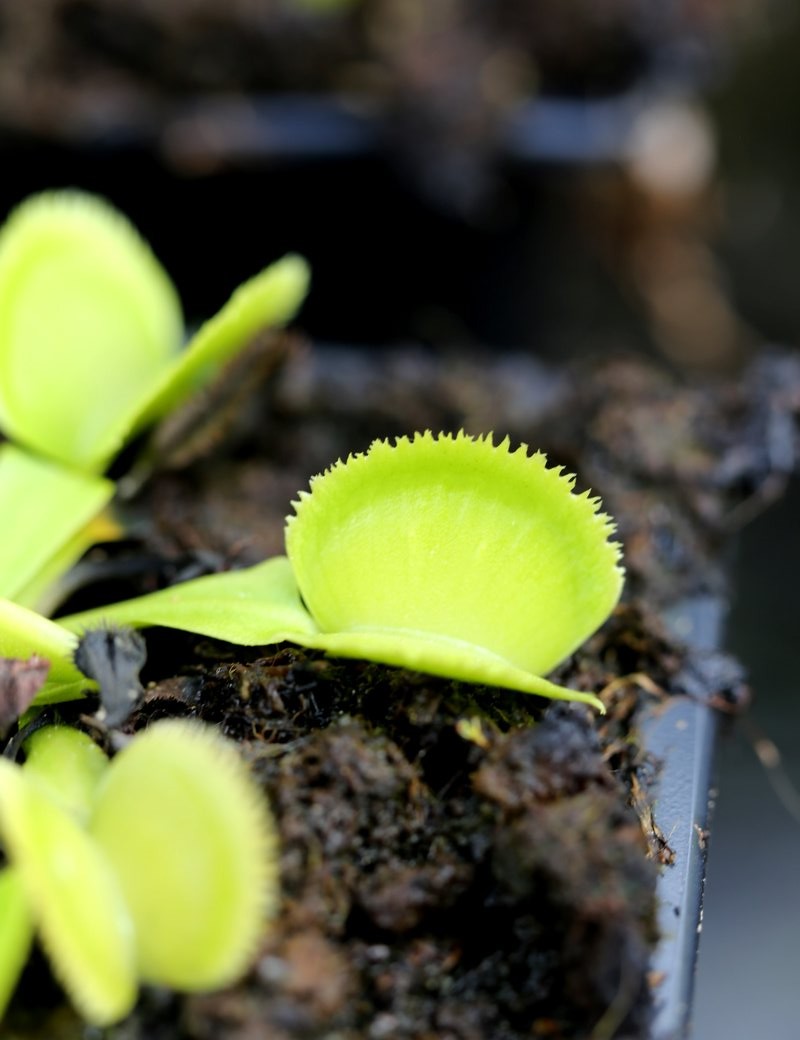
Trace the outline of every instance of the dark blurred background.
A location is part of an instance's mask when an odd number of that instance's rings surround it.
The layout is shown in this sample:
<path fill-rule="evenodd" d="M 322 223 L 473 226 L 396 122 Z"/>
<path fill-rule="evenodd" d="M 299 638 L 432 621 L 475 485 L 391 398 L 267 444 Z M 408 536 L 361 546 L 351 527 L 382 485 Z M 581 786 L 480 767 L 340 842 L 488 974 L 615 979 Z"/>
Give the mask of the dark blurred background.
<path fill-rule="evenodd" d="M 313 340 L 376 349 L 405 342 L 453 352 L 487 348 L 530 352 L 551 361 L 631 350 L 652 357 L 689 383 L 727 378 L 774 344 L 793 351 L 800 343 L 800 9 L 784 0 L 225 0 L 0 0 L 0 217 L 27 194 L 66 183 L 107 194 L 139 226 L 179 285 L 190 321 L 212 314 L 239 282 L 285 250 L 301 251 L 311 260 L 315 285 L 301 322 Z M 698 1040 L 795 1039 L 800 1013 L 797 869 L 800 862 L 800 819 L 791 781 L 800 785 L 800 705 L 792 671 L 799 627 L 792 593 L 800 571 L 800 487 L 794 484 L 783 499 L 738 531 L 730 547 L 734 592 L 725 643 L 747 666 L 756 695 L 749 717 L 725 724 L 718 747 L 718 785 L 694 1018 Z M 770 752 L 765 736 L 776 743 L 785 773 L 764 770 L 755 751 Z"/>

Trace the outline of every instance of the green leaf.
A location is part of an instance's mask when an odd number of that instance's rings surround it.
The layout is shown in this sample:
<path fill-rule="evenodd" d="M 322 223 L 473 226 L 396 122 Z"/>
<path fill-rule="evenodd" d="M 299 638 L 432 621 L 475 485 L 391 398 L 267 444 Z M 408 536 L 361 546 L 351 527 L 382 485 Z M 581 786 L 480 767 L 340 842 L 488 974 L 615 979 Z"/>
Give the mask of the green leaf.
<path fill-rule="evenodd" d="M 139 430 L 175 409 L 196 389 L 211 380 L 225 363 L 251 342 L 261 329 L 285 325 L 296 314 L 308 291 L 310 275 L 308 265 L 302 257 L 290 254 L 271 265 L 237 288 L 229 300 L 217 314 L 202 325 L 170 368 L 164 372 L 147 397 L 140 404 L 137 415 L 127 420 L 129 426 Z"/>
<path fill-rule="evenodd" d="M 316 626 L 301 603 L 290 565 L 286 557 L 277 557 L 250 568 L 207 576 L 170 587 L 158 592 L 59 619 L 59 624 L 78 634 L 102 624 L 128 625 L 134 627 L 161 626 L 175 628 L 243 645 L 266 645 L 286 640 L 304 644 L 316 631 Z"/>
<path fill-rule="evenodd" d="M 0 511 L 7 516 L 13 516 L 13 523 L 7 524 L 0 545 L 0 596 L 28 606 L 35 606 L 45 587 L 64 574 L 92 541 L 92 522 L 113 497 L 114 484 L 102 478 L 81 474 L 32 455 L 26 451 L 7 443 L 0 446 Z"/>
<path fill-rule="evenodd" d="M 0 1019 L 1 1020 L 29 955 L 33 938 L 33 920 L 29 908 L 26 894 L 17 869 L 6 867 L 0 870 Z"/>
<path fill-rule="evenodd" d="M 60 625 L 10 601 L 0 599 L 0 658 L 25 659 L 36 653 L 50 662 L 50 670 L 44 687 L 36 696 L 34 704 L 39 705 L 77 698 L 83 695 L 84 690 L 94 688 L 95 684 L 83 676 L 73 663 L 72 658 L 77 642 L 76 637 Z"/>
<path fill-rule="evenodd" d="M 124 1017 L 132 1008 L 136 998 L 134 930 L 116 878 L 95 842 L 70 813 L 55 803 L 34 777 L 7 760 L 0 760 L 0 826 L 5 848 L 16 869 L 54 971 L 82 1015 L 93 1025 L 107 1025 Z"/>
<path fill-rule="evenodd" d="M 87 823 L 91 814 L 95 794 L 101 779 L 109 765 L 109 760 L 97 744 L 85 733 L 65 725 L 49 725 L 35 731 L 24 744 L 26 756 L 24 768 L 26 774 L 35 776 L 39 784 L 54 802 L 69 812 L 81 823 Z"/>
<path fill-rule="evenodd" d="M 181 346 L 183 324 L 179 301 L 170 280 L 133 226 L 104 200 L 76 191 L 58 191 L 30 197 L 13 212 L 0 232 L 0 420 L 9 436 L 46 456 L 82 469 L 98 472 L 121 446 L 118 417 L 136 408 Z"/>
<path fill-rule="evenodd" d="M 278 871 L 277 841 L 266 804 L 233 745 L 199 723 L 170 720 L 154 724 L 114 758 L 100 786 L 90 830 L 117 873 L 136 928 L 139 969 L 144 980 L 185 990 L 213 989 L 230 983 L 244 971 L 277 900 Z"/>

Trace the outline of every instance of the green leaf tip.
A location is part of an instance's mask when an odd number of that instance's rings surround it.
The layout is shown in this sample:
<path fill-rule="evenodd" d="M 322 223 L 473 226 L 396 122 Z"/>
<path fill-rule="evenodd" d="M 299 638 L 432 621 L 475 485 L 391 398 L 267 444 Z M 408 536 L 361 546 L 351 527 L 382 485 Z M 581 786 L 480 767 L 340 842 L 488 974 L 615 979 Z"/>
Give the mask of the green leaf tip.
<path fill-rule="evenodd" d="M 542 678 L 602 624 L 618 601 L 623 580 L 619 545 L 608 540 L 614 525 L 589 495 L 573 493 L 574 480 L 523 444 L 513 451 L 508 439 L 495 446 L 491 437 L 426 433 L 373 443 L 366 453 L 341 461 L 311 481 L 310 493 L 302 494 L 287 522 L 286 545 L 302 597 L 322 633 L 315 643 L 334 654 L 372 659 L 451 677 L 599 704 L 595 697 L 558 687 Z"/>
<path fill-rule="evenodd" d="M 45 456 L 80 470 L 100 473 L 131 436 L 179 404 L 266 327 L 283 324 L 293 317 L 307 292 L 309 277 L 306 261 L 292 254 L 272 265 L 239 288 L 221 311 L 204 324 L 183 352 L 184 322 L 176 289 L 154 255 L 130 222 L 107 201 L 79 190 L 61 190 L 33 196 L 18 206 L 0 230 L 0 424 L 11 438 Z"/>
<path fill-rule="evenodd" d="M 205 726 L 193 722 L 169 720 L 157 723 L 141 734 L 114 759 L 101 784 L 90 829 L 118 877 L 136 929 L 139 973 L 146 981 L 185 990 L 215 989 L 231 982 L 243 972 L 252 957 L 268 916 L 276 909 L 278 889 L 278 856 L 275 830 L 265 802 L 234 746 Z"/>
<path fill-rule="evenodd" d="M 193 390 L 207 381 L 263 328 L 283 326 L 295 316 L 307 294 L 310 282 L 310 272 L 307 262 L 298 255 L 290 254 L 278 260 L 238 287 L 220 311 L 201 326 L 173 365 L 151 389 L 150 395 L 141 402 L 139 411 L 133 422 L 134 429 L 140 429 L 163 416 L 183 402 Z"/>

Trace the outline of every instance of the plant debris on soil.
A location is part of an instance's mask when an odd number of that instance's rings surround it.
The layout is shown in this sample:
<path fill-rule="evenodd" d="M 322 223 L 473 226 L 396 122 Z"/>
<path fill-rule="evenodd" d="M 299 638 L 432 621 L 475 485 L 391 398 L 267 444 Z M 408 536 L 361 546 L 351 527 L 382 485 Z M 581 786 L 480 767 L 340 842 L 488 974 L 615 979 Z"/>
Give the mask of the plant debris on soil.
<path fill-rule="evenodd" d="M 186 996 L 146 989 L 131 1018 L 108 1031 L 85 1030 L 48 977 L 43 959 L 34 959 L 11 1008 L 3 1036 L 19 1040 L 95 1037 L 122 1040 L 492 1040 L 648 1037 L 653 1003 L 649 963 L 655 941 L 656 877 L 670 866 L 669 837 L 660 833 L 649 792 L 659 766 L 642 744 L 638 721 L 674 696 L 733 696 L 718 687 L 724 668 L 703 672 L 659 621 L 664 607 L 700 594 L 725 598 L 726 586 L 720 551 L 726 532 L 776 494 L 794 466 L 800 374 L 782 358 L 763 358 L 739 379 L 686 389 L 678 379 L 640 360 L 622 359 L 566 371 L 547 370 L 527 357 L 443 359 L 416 350 L 374 354 L 296 347 L 279 376 L 254 399 L 226 444 L 209 461 L 155 476 L 130 506 L 140 541 L 94 551 L 83 570 L 103 577 L 76 593 L 69 607 L 153 588 L 195 573 L 245 564 L 281 550 L 283 516 L 310 475 L 378 437 L 431 428 L 509 434 L 547 452 L 594 488 L 618 522 L 629 574 L 626 597 L 607 624 L 558 669 L 557 682 L 599 693 L 608 709 L 602 717 L 581 706 L 439 679 L 286 646 L 244 649 L 165 630 L 149 631 L 144 697 L 123 728 L 129 733 L 164 715 L 202 718 L 239 743 L 277 814 L 282 843 L 282 904 L 247 977 L 225 992 Z M 94 726 L 86 702 L 63 711 Z"/>

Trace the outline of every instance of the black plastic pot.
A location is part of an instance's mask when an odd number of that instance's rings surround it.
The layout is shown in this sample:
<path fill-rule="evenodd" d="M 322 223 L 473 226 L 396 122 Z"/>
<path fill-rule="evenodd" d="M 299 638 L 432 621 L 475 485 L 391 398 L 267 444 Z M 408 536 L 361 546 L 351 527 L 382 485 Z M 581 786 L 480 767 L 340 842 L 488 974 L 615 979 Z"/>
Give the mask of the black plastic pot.
<path fill-rule="evenodd" d="M 713 806 L 712 769 L 717 715 L 698 689 L 697 699 L 677 696 L 643 722 L 645 744 L 660 764 L 654 796 L 654 817 L 676 857 L 673 864 L 662 869 L 658 885 L 660 939 L 653 958 L 655 1016 L 652 1040 L 679 1040 L 688 1034 L 691 1021 L 692 998 L 701 930 L 708 832 Z M 724 609 L 720 600 L 711 598 L 688 601 L 677 606 L 668 618 L 671 628 L 685 640 L 698 662 L 717 651 L 721 640 Z"/>

